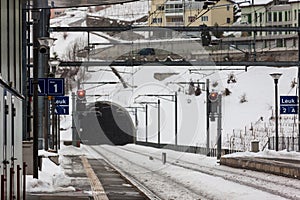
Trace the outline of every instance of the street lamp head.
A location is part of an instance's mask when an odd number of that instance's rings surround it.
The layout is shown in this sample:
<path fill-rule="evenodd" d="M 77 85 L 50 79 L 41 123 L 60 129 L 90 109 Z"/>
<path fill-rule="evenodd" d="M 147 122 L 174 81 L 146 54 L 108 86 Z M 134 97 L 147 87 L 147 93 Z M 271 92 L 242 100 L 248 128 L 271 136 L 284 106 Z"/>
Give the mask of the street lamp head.
<path fill-rule="evenodd" d="M 57 40 L 56 38 L 45 37 L 42 37 L 38 38 L 38 40 L 40 45 L 45 45 L 43 46 L 49 47 L 53 46 L 53 45 L 56 39 Z"/>
<path fill-rule="evenodd" d="M 44 53 L 43 54 L 47 52 L 48 49 L 52 46 L 53 46 L 54 42 L 56 39 L 57 38 L 41 37 L 37 39 L 39 40 L 38 41 L 40 45 L 39 48 L 40 53 Z"/>
<path fill-rule="evenodd" d="M 270 76 L 275 80 L 277 80 L 281 77 L 282 73 L 271 73 Z"/>
<path fill-rule="evenodd" d="M 48 63 L 50 67 L 54 67 L 57 68 L 59 66 L 60 62 L 60 60 L 56 59 L 52 59 L 50 58 L 48 62 Z"/>

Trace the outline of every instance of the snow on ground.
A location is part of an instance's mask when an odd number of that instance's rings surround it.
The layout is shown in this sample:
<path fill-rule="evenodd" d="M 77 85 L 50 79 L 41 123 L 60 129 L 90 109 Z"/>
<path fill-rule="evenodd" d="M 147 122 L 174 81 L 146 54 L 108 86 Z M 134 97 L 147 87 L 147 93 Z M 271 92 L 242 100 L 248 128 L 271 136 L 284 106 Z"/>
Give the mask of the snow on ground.
<path fill-rule="evenodd" d="M 26 178 L 26 192 L 58 192 L 75 191 L 75 187 L 68 186 L 70 183 L 68 177 L 65 176 L 64 173 L 63 169 L 59 166 L 56 165 L 51 161 L 47 158 L 43 158 L 42 171 L 39 171 L 39 179 L 34 179 L 31 175 L 27 175 Z"/>
<path fill-rule="evenodd" d="M 105 9 L 101 10 L 96 13 L 91 13 L 92 16 L 99 16 L 112 19 L 115 19 L 127 21 L 133 21 L 141 18 L 147 15 L 150 8 L 149 7 L 149 1 L 143 0 L 139 1 L 133 2 L 128 3 L 112 5 Z"/>
<path fill-rule="evenodd" d="M 168 82 L 196 80 L 203 81 L 209 78 L 212 84 L 218 82 L 218 86 L 214 89 L 221 92 L 227 87 L 233 94 L 223 98 L 222 104 L 223 108 L 222 124 L 224 146 L 232 135 L 245 135 L 249 133 L 250 126 L 254 127 L 252 133 L 257 137 L 266 133 L 260 130 L 267 127 L 269 136 L 274 134 L 274 122 L 269 120 L 274 110 L 274 83 L 269 74 L 275 72 L 284 73 L 279 81 L 279 95 L 295 95 L 295 88 L 291 88 L 291 83 L 296 77 L 296 68 L 249 67 L 247 71 L 233 71 L 237 81 L 236 83 L 227 83 L 228 77 L 231 72 L 214 70 L 200 74 L 190 74 L 187 68 L 172 68 L 164 66 L 160 67 L 129 69 L 130 75 L 124 75 L 125 80 L 136 87 L 125 90 L 119 85 L 93 88 L 86 90 L 92 94 L 111 94 L 111 96 L 102 98 L 117 102 L 123 105 L 133 104 L 136 95 L 144 93 L 166 92 L 173 93 L 178 90 L 179 103 L 179 144 L 205 145 L 205 120 L 198 113 L 205 113 L 205 103 L 204 94 L 197 97 L 186 95 L 187 86 L 167 85 Z M 218 178 L 208 180 L 204 175 L 187 174 L 176 167 L 171 166 L 163 169 L 162 173 L 172 176 L 184 181 L 187 187 L 204 186 L 206 191 L 212 197 L 221 198 L 226 191 L 234 189 L 232 193 L 227 195 L 225 199 L 254 199 L 253 194 L 258 195 L 257 191 L 251 191 L 237 184 L 228 185 Z M 39 174 L 40 180 L 33 179 L 31 176 L 27 176 L 27 192 L 37 192 L 71 191 L 75 189 L 67 186 L 69 180 L 65 175 L 61 166 L 57 166 L 47 158 L 43 158 L 43 169 Z M 174 143 L 173 130 L 173 122 L 168 119 L 173 119 L 173 102 L 162 101 L 162 142 Z M 63 33 L 53 33 L 53 37 L 58 38 L 52 51 L 57 53 L 63 59 L 70 42 L 81 41 L 87 45 L 87 35 L 82 33 L 68 33 L 65 40 Z M 299 158 L 299 153 L 293 152 L 284 152 L 265 151 L 257 154 L 250 153 L 236 154 L 231 156 L 267 156 Z M 205 165 L 215 165 L 215 158 L 207 158 L 200 155 L 179 153 L 177 156 L 181 159 L 185 158 L 189 161 Z M 116 80 L 115 76 L 110 72 L 101 69 L 88 75 L 89 79 L 95 81 L 101 81 L 106 80 L 111 81 Z M 65 26 L 83 17 L 82 12 L 72 11 L 75 17 L 66 16 L 51 21 L 52 25 Z M 61 132 L 61 140 L 72 140 L 70 116 L 63 116 L 61 120 L 61 127 L 67 129 Z M 150 141 L 157 142 L 156 131 L 156 108 L 152 107 L 150 111 L 151 116 L 149 128 Z M 82 148 L 67 147 L 63 146 L 59 152 L 63 160 L 63 154 L 73 154 L 80 155 L 84 152 Z M 145 125 L 143 120 L 144 113 L 140 112 L 138 116 L 140 120 L 138 128 L 138 139 L 145 140 Z M 163 81 L 159 81 L 153 78 L 155 72 L 174 72 L 180 75 L 172 76 Z M 280 135 L 293 136 L 296 132 L 287 127 L 281 127 Z M 107 42 L 105 38 L 92 35 L 91 42 Z M 159 150 L 143 147 L 129 146 L 127 147 L 151 152 Z M 259 199 L 276 199 L 277 197 L 261 195 Z M 247 102 L 239 103 L 240 99 L 245 94 Z M 215 146 L 215 136 L 212 136 L 211 147 Z M 138 158 L 132 158 L 138 163 L 144 162 Z M 163 150 L 172 155 L 178 152 Z M 215 125 L 211 126 L 212 135 L 215 130 Z M 45 152 L 41 152 L 46 157 L 50 155 Z M 286 122 L 292 125 L 291 119 Z M 120 71 L 128 72 L 127 68 Z M 148 167 L 155 167 L 158 163 Z M 214 188 L 219 188 L 217 193 Z M 173 193 L 177 191 L 169 190 Z M 157 184 L 154 180 L 153 185 Z"/>
<path fill-rule="evenodd" d="M 291 159 L 300 160 L 300 153 L 298 152 L 293 151 L 289 152 L 286 150 L 279 151 L 277 152 L 273 150 L 269 150 L 265 149 L 267 150 L 261 151 L 256 153 L 247 151 L 248 152 L 239 152 L 231 154 L 225 155 L 222 157 L 255 157 L 272 158 L 278 158 Z"/>
<path fill-rule="evenodd" d="M 159 149 L 148 147 L 133 145 L 130 144 L 122 147 L 102 145 L 104 146 L 93 146 L 93 149 L 87 146 L 84 147 L 89 150 L 91 157 L 100 159 L 103 158 L 95 153 L 100 150 L 106 158 L 120 169 L 131 175 L 135 178 L 160 195 L 164 199 L 232 199 L 230 200 L 241 199 L 249 200 L 256 199 L 286 199 L 271 192 L 267 192 L 253 188 L 252 184 L 256 185 L 266 184 L 270 180 L 274 181 L 269 183 L 273 190 L 293 194 L 296 199 L 300 196 L 299 192 L 294 193 L 294 189 L 283 188 L 282 184 L 292 185 L 296 187 L 300 187 L 299 180 L 282 177 L 263 173 L 240 169 L 231 168 L 217 164 L 215 158 L 195 154 L 178 152 L 165 149 Z M 161 158 L 163 152 L 166 153 L 166 160 L 171 162 L 163 165 Z M 148 156 L 140 155 L 125 150 L 134 150 Z M 190 168 L 194 168 L 201 171 L 190 170 Z M 273 152 L 274 156 L 279 153 Z M 246 186 L 244 183 L 250 184 Z M 207 171 L 207 173 L 200 172 Z M 240 180 L 241 176 L 243 180 Z"/>

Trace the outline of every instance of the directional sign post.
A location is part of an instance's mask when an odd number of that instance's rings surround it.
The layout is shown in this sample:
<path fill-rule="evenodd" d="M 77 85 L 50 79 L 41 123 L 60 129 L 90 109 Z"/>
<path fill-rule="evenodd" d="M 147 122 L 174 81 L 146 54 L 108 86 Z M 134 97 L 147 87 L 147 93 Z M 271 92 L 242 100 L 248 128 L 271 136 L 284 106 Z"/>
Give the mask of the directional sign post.
<path fill-rule="evenodd" d="M 55 114 L 60 115 L 69 115 L 69 96 L 56 96 L 54 100 L 55 106 Z"/>
<path fill-rule="evenodd" d="M 280 114 L 297 114 L 298 112 L 298 97 L 296 96 L 280 96 Z"/>

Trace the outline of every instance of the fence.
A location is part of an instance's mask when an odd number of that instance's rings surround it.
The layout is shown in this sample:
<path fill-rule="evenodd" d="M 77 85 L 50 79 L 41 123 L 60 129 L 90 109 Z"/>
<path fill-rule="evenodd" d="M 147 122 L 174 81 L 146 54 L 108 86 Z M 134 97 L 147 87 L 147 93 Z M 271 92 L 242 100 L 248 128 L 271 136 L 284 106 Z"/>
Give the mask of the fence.
<path fill-rule="evenodd" d="M 216 157 L 217 155 L 217 149 L 215 148 L 210 148 L 208 152 L 207 151 L 206 147 L 192 146 L 179 145 L 169 144 L 160 144 L 147 142 L 137 141 L 136 144 L 141 145 L 148 146 L 152 147 L 159 148 L 167 149 L 182 152 L 186 152 L 190 153 L 201 154 L 213 157 Z M 236 150 L 222 149 L 221 152 L 222 150 L 221 154 L 223 155 L 231 153 L 240 152 Z"/>
<path fill-rule="evenodd" d="M 278 137 L 278 150 L 282 150 L 286 149 L 288 151 L 299 151 L 299 147 L 298 143 L 299 141 L 298 137 Z M 275 137 L 269 137 L 268 144 L 268 149 L 273 150 L 275 150 L 275 145 L 276 141 Z"/>

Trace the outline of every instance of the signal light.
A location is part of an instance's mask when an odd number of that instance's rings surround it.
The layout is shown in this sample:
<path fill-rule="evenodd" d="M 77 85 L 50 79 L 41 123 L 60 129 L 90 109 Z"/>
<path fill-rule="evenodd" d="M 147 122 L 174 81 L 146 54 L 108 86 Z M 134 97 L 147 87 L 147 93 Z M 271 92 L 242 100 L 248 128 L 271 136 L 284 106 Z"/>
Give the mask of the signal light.
<path fill-rule="evenodd" d="M 212 102 L 216 102 L 218 99 L 218 93 L 216 92 L 211 92 L 208 97 L 208 99 Z"/>
<path fill-rule="evenodd" d="M 82 89 L 80 90 L 78 90 L 77 93 L 77 98 L 80 100 L 84 100 L 86 95 L 86 91 Z"/>

